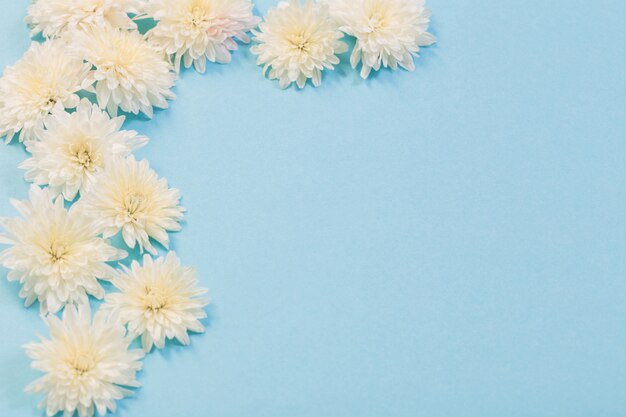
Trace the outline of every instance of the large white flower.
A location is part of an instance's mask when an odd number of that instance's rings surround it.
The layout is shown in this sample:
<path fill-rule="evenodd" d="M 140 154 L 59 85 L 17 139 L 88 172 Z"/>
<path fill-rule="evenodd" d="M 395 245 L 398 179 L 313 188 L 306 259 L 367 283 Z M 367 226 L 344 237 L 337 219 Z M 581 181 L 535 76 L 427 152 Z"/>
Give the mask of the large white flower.
<path fill-rule="evenodd" d="M 277 7 L 270 10 L 265 17 L 265 21 L 259 25 L 259 31 L 253 31 L 254 39 L 258 44 L 250 48 L 251 52 L 258 55 L 257 64 L 263 66 L 264 73 L 269 71 L 269 79 L 278 79 L 281 88 L 285 88 L 294 82 L 302 89 L 306 83 L 307 79 L 311 79 L 314 86 L 319 86 L 321 82 L 321 74 L 324 69 L 332 70 L 339 63 L 339 59 L 336 55 L 347 51 L 347 45 L 340 40 L 344 35 L 339 31 L 336 22 L 331 19 L 326 6 L 317 4 L 310 0 L 306 0 L 305 4 L 300 4 L 298 0 L 281 1 Z"/>
<path fill-rule="evenodd" d="M 43 120 L 58 103 L 65 108 L 75 108 L 80 100 L 76 93 L 81 89 L 81 84 L 89 71 L 89 65 L 66 54 L 67 45 L 61 40 L 53 40 L 42 44 L 32 43 L 29 49 L 21 59 L 14 65 L 6 68 L 3 76 L 0 80 L 0 137 L 5 136 L 8 143 L 19 131 L 19 141 L 32 140 L 35 132 L 43 127 Z"/>
<path fill-rule="evenodd" d="M 146 160 L 136 161 L 132 155 L 125 159 L 118 158 L 112 161 L 100 172 L 96 175 L 96 179 L 90 191 L 79 201 L 103 233 L 105 238 L 113 236 L 121 230 L 124 242 L 133 249 L 137 243 L 141 251 L 145 250 L 154 254 L 158 253 L 149 240 L 152 238 L 167 248 L 169 244 L 168 231 L 181 231 L 180 223 L 185 210 L 179 206 L 180 194 L 177 189 L 169 188 L 166 179 L 159 179 Z"/>
<path fill-rule="evenodd" d="M 40 408 L 45 408 L 47 417 L 62 413 L 64 417 L 71 417 L 76 413 L 81 417 L 92 417 L 96 409 L 101 417 L 109 411 L 116 412 L 116 401 L 133 393 L 127 387 L 141 387 L 135 376 L 142 367 L 141 360 L 145 353 L 140 349 L 129 349 L 133 338 L 127 336 L 125 327 L 114 317 L 109 317 L 105 312 L 96 312 L 92 322 L 89 306 L 76 307 L 68 306 L 64 311 L 61 319 L 54 315 L 48 316 L 45 320 L 50 332 L 50 339 L 41 337 L 39 342 L 32 342 L 24 346 L 26 353 L 33 360 L 31 367 L 46 374 L 32 383 L 25 389 L 31 393 L 45 393 L 45 398 L 40 404 Z"/>
<path fill-rule="evenodd" d="M 35 300 L 39 300 L 42 313 L 55 313 L 67 303 L 88 304 L 87 293 L 101 299 L 105 292 L 96 279 L 108 280 L 114 275 L 114 271 L 106 262 L 115 261 L 125 258 L 126 252 L 116 249 L 99 236 L 99 231 L 94 223 L 75 206 L 68 210 L 64 209 L 64 200 L 60 197 L 53 201 L 50 192 L 31 185 L 30 194 L 30 201 L 11 201 L 14 206 L 24 218 L 0 218 L 0 226 L 7 232 L 0 234 L 0 243 L 11 246 L 0 253 L 0 265 L 10 270 L 7 278 L 11 281 L 18 281 L 23 285 L 19 294 L 24 299 L 26 306 L 30 306 Z"/>
<path fill-rule="evenodd" d="M 148 34 L 150 40 L 168 55 L 173 56 L 176 70 L 180 70 L 181 59 L 187 69 L 193 64 L 197 71 L 204 73 L 207 59 L 211 62 L 228 63 L 231 59 L 231 52 L 237 49 L 237 39 L 248 44 L 250 40 L 246 33 L 259 24 L 260 19 L 252 14 L 253 5 L 250 0 L 152 0 L 146 5 L 147 16 L 159 22 Z"/>
<path fill-rule="evenodd" d="M 87 99 L 82 99 L 75 113 L 67 113 L 62 107 L 56 107 L 45 123 L 45 129 L 37 135 L 38 140 L 27 143 L 27 149 L 33 156 L 20 164 L 20 168 L 26 169 L 25 179 L 38 185 L 49 185 L 52 192 L 56 195 L 62 194 L 66 200 L 73 200 L 79 190 L 83 195 L 93 183 L 95 173 L 104 167 L 107 162 L 116 157 L 129 155 L 132 151 L 146 144 L 148 139 L 134 131 L 119 130 L 124 122 L 124 117 L 111 118 L 95 104 L 91 104 Z"/>
<path fill-rule="evenodd" d="M 148 255 L 144 255 L 142 267 L 135 261 L 111 282 L 122 292 L 107 294 L 102 308 L 114 312 L 127 325 L 131 334 L 141 336 L 142 344 L 146 351 L 150 351 L 154 343 L 157 348 L 163 348 L 166 340 L 175 338 L 186 346 L 189 342 L 188 331 L 204 332 L 204 327 L 199 320 L 207 316 L 203 308 L 209 301 L 205 296 L 207 289 L 197 287 L 198 282 L 195 269 L 181 266 L 180 259 L 171 251 L 167 256 L 154 260 Z"/>
<path fill-rule="evenodd" d="M 139 32 L 122 30 L 106 26 L 87 28 L 83 31 L 73 31 L 71 38 L 71 49 L 75 55 L 87 61 L 93 68 L 83 83 L 84 88 L 91 87 L 95 82 L 95 90 L 99 107 L 107 109 L 112 116 L 116 115 L 119 109 L 134 114 L 143 113 L 149 117 L 153 116 L 153 107 L 168 108 L 167 100 L 176 98 L 171 90 L 177 78 L 170 63 L 166 61 L 162 54 L 146 41 Z"/>
<path fill-rule="evenodd" d="M 352 67 L 356 68 L 360 62 L 362 64 L 360 74 L 362 78 L 367 78 L 372 70 L 377 71 L 382 67 L 389 67 L 395 70 L 399 66 L 410 71 L 415 69 L 414 58 L 418 53 L 421 46 L 427 46 L 433 44 L 436 40 L 434 36 L 427 31 L 430 20 L 431 11 L 425 7 L 425 0 L 323 0 L 330 6 L 331 14 L 339 23 L 342 31 L 356 38 L 356 42 L 350 59 Z"/>
<path fill-rule="evenodd" d="M 44 37 L 56 37 L 69 30 L 82 29 L 92 26 L 102 26 L 106 25 L 126 29 L 133 29 L 137 27 L 128 14 L 140 14 L 142 7 L 143 0 L 35 0 L 28 8 L 28 14 L 25 21 L 32 27 L 32 36 L 42 33 Z"/>

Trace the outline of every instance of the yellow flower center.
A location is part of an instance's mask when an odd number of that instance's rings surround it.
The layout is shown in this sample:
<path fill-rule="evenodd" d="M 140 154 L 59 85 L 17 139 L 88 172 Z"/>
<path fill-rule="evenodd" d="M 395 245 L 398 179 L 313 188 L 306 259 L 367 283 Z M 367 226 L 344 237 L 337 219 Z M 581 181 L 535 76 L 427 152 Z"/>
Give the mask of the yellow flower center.
<path fill-rule="evenodd" d="M 377 11 L 373 12 L 372 12 L 369 18 L 368 23 L 368 28 L 370 32 L 374 32 L 381 29 L 385 26 L 385 17 L 383 13 Z"/>
<path fill-rule="evenodd" d="M 130 217 L 134 220 L 137 220 L 136 215 L 143 210 L 144 200 L 145 200 L 143 195 L 137 192 L 131 191 L 126 194 L 123 201 L 123 207 L 129 217 Z"/>
<path fill-rule="evenodd" d="M 154 288 L 146 287 L 144 301 L 147 309 L 152 311 L 157 312 L 166 307 L 168 301 L 168 297 L 162 289 L 158 288 Z"/>
<path fill-rule="evenodd" d="M 310 39 L 311 35 L 309 33 L 302 31 L 303 32 L 298 32 L 291 35 L 287 38 L 292 48 L 296 49 L 299 52 L 307 52 L 310 44 Z"/>
<path fill-rule="evenodd" d="M 32 98 L 40 107 L 41 111 L 50 111 L 55 105 L 59 99 L 58 95 L 54 88 L 50 84 L 50 82 L 46 83 L 39 79 L 33 78 L 28 78 L 24 84 L 24 89 L 28 91 L 32 94 Z"/>
<path fill-rule="evenodd" d="M 55 97 L 48 97 L 45 102 L 45 105 L 48 107 L 52 107 L 56 104 L 57 100 Z"/>
<path fill-rule="evenodd" d="M 50 257 L 51 263 L 55 264 L 63 260 L 64 258 L 69 252 L 67 246 L 58 242 L 54 241 L 50 243 L 47 251 Z"/>
<path fill-rule="evenodd" d="M 80 351 L 77 351 L 74 355 L 70 362 L 70 365 L 78 376 L 82 376 L 86 373 L 94 369 L 96 365 L 96 361 L 93 354 Z"/>
<path fill-rule="evenodd" d="M 82 169 L 92 172 L 94 172 L 101 163 L 101 155 L 97 152 L 95 152 L 90 142 L 85 141 L 80 143 L 71 145 L 69 151 L 71 160 L 76 164 Z"/>
<path fill-rule="evenodd" d="M 195 4 L 187 14 L 186 19 L 187 27 L 190 29 L 197 29 L 204 26 L 209 22 L 208 17 L 208 11 L 206 5 Z"/>

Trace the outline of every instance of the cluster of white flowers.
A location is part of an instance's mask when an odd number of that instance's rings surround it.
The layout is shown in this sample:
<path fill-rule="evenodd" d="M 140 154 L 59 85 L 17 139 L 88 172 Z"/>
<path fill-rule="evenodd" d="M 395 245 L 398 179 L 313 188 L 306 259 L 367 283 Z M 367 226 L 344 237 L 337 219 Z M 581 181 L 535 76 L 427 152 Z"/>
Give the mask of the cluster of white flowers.
<path fill-rule="evenodd" d="M 360 64 L 363 78 L 382 67 L 414 69 L 413 59 L 421 46 L 432 44 L 435 38 L 427 32 L 430 14 L 423 0 L 283 0 L 262 19 L 254 15 L 252 0 L 33 0 L 26 19 L 34 35 L 43 35 L 43 43 L 34 42 L 17 64 L 6 68 L 0 80 L 0 135 L 7 143 L 17 137 L 31 155 L 19 165 L 30 184 L 29 201 L 11 200 L 21 217 L 0 219 L 0 245 L 8 246 L 0 252 L 0 265 L 8 269 L 8 280 L 21 283 L 20 295 L 28 308 L 37 301 L 51 337 L 25 346 L 27 353 L 44 376 L 28 386 L 28 391 L 46 395 L 41 405 L 49 415 L 89 417 L 116 410 L 116 401 L 131 393 L 128 388 L 139 387 L 135 373 L 141 369 L 144 351 L 130 349 L 131 342 L 139 337 L 145 352 L 166 347 L 166 340 L 173 339 L 187 346 L 190 332 L 203 333 L 207 290 L 198 286 L 195 269 L 184 267 L 174 251 L 158 258 L 158 247 L 169 249 L 169 233 L 179 231 L 185 210 L 180 206 L 181 194 L 151 169 L 148 161 L 135 159 L 133 152 L 147 144 L 148 138 L 122 128 L 125 118 L 117 112 L 154 116 L 154 108 L 166 109 L 175 96 L 173 89 L 182 65 L 204 72 L 208 62 L 228 63 L 239 42 L 257 42 L 250 49 L 269 78 L 278 80 L 283 89 L 294 83 L 302 89 L 310 79 L 314 86 L 320 86 L 323 70 L 333 70 L 349 47 L 342 39 L 346 34 L 356 39 L 350 62 L 355 69 Z M 127 251 L 113 246 L 109 239 L 120 234 L 126 247 L 145 254 L 141 264 L 137 261 L 117 269 L 109 264 L 126 259 Z M 92 318 L 89 296 L 105 301 Z M 153 26 L 142 34 L 135 21 L 146 18 Z M 106 295 L 101 280 L 110 281 L 118 291 Z"/>
<path fill-rule="evenodd" d="M 260 21 L 252 15 L 252 2 L 245 0 L 170 1 L 118 0 L 37 0 L 29 7 L 27 19 L 34 35 L 43 35 L 44 42 L 35 42 L 16 64 L 6 68 L 0 80 L 0 137 L 22 141 L 30 156 L 19 165 L 31 185 L 27 201 L 11 200 L 20 217 L 0 219 L 0 265 L 8 269 L 8 280 L 20 282 L 19 295 L 28 307 L 38 301 L 41 314 L 49 328 L 50 338 L 25 345 L 33 367 L 45 374 L 26 389 L 45 396 L 41 404 L 49 415 L 89 417 L 116 410 L 116 401 L 131 393 L 130 388 L 140 387 L 135 374 L 141 369 L 144 352 L 164 348 L 169 338 L 188 345 L 190 332 L 203 333 L 207 290 L 200 287 L 194 269 L 183 266 L 174 251 L 158 258 L 158 248 L 168 249 L 171 232 L 179 231 L 185 210 L 180 206 L 181 194 L 150 168 L 148 161 L 135 159 L 132 152 L 146 145 L 149 138 L 122 127 L 126 119 L 117 112 L 153 116 L 154 108 L 168 108 L 179 69 L 170 59 L 203 69 L 206 61 L 228 62 L 237 40 L 248 41 L 246 33 Z M 135 19 L 149 17 L 159 22 L 148 35 L 140 33 Z M 141 264 L 134 260 L 129 268 L 117 263 L 127 258 L 129 249 L 137 248 L 138 253 L 147 252 Z M 92 319 L 90 296 L 105 302 Z M 120 234 L 127 250 L 115 247 L 109 239 Z M 110 281 L 118 292 L 106 294 L 100 281 Z M 139 337 L 145 350 L 130 349 L 131 342 Z M 191 21 L 176 21 L 185 15 L 184 6 L 192 14 Z"/>
<path fill-rule="evenodd" d="M 268 12 L 258 31 L 253 31 L 255 44 L 250 51 L 258 56 L 257 63 L 270 78 L 279 80 L 280 88 L 285 88 L 295 82 L 302 89 L 309 78 L 315 87 L 321 85 L 321 71 L 332 70 L 340 61 L 337 55 L 347 51 L 349 46 L 340 40 L 346 34 L 354 38 L 355 43 L 350 59 L 353 69 L 361 64 L 360 76 L 367 79 L 372 70 L 377 71 L 382 67 L 388 67 L 394 70 L 399 66 L 411 71 L 415 69 L 413 58 L 418 55 L 420 47 L 430 45 L 435 42 L 434 36 L 427 32 L 430 19 L 430 10 L 425 7 L 425 0 L 320 0 L 316 3 L 308 0 L 303 4 L 298 0 L 282 1 L 273 9 Z"/>

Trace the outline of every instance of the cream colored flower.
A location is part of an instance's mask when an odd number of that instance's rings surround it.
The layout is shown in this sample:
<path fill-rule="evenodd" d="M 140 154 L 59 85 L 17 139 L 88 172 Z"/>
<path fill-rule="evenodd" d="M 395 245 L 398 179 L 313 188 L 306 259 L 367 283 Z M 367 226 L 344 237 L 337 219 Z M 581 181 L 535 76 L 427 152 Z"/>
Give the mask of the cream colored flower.
<path fill-rule="evenodd" d="M 73 200 L 79 191 L 83 194 L 88 190 L 93 182 L 95 173 L 101 170 L 112 158 L 128 156 L 133 150 L 145 145 L 148 139 L 134 131 L 119 130 L 124 122 L 124 117 L 111 118 L 96 105 L 91 103 L 86 99 L 82 99 L 75 113 L 66 113 L 62 107 L 56 107 L 45 123 L 46 130 L 39 132 L 36 140 L 27 144 L 27 149 L 33 156 L 18 166 L 26 170 L 25 179 L 38 185 L 49 185 L 50 190 L 56 195 L 62 194 L 66 200 Z"/>
<path fill-rule="evenodd" d="M 360 74 L 362 78 L 367 78 L 372 70 L 377 71 L 382 67 L 389 67 L 395 70 L 399 66 L 413 72 L 415 67 L 413 58 L 418 55 L 420 47 L 433 44 L 437 39 L 427 31 L 430 20 L 431 11 L 425 7 L 425 0 L 324 0 L 330 7 L 332 16 L 339 22 L 341 30 L 357 39 L 350 59 L 353 69 L 362 64 Z"/>
<path fill-rule="evenodd" d="M 180 70 L 181 59 L 187 69 L 193 64 L 197 71 L 204 73 L 207 59 L 211 62 L 228 63 L 231 59 L 231 52 L 237 49 L 236 39 L 246 43 L 250 41 L 247 33 L 259 23 L 260 19 L 252 14 L 253 3 L 249 0 L 152 0 L 146 5 L 147 16 L 152 18 L 159 23 L 148 33 L 149 40 L 168 55 L 173 56 L 176 72 Z"/>
<path fill-rule="evenodd" d="M 117 28 L 130 29 L 138 28 L 128 14 L 141 14 L 143 0 L 35 0 L 28 8 L 28 13 L 26 21 L 32 29 L 31 36 L 42 33 L 44 37 L 56 37 L 69 30 L 82 29 L 92 26 L 99 26 L 110 25 Z"/>
<path fill-rule="evenodd" d="M 298 0 L 281 1 L 276 8 L 270 10 L 265 17 L 265 21 L 259 25 L 259 31 L 252 31 L 256 44 L 250 48 L 251 52 L 258 55 L 257 64 L 263 66 L 264 73 L 269 71 L 269 79 L 278 79 L 281 88 L 285 88 L 294 82 L 302 89 L 306 83 L 307 79 L 311 79 L 314 86 L 320 86 L 322 77 L 321 73 L 325 69 L 333 70 L 339 59 L 336 55 L 347 51 L 347 45 L 340 40 L 343 36 L 337 25 L 330 17 L 326 6 L 319 5 L 310 0 L 306 0 L 305 4 L 300 4 Z"/>
<path fill-rule="evenodd" d="M 169 244 L 168 231 L 181 231 L 180 223 L 185 210 L 179 206 L 180 194 L 177 189 L 169 188 L 166 179 L 159 179 L 146 160 L 136 161 L 132 155 L 125 159 L 118 158 L 110 162 L 101 172 L 97 173 L 93 186 L 79 201 L 103 233 L 105 238 L 112 237 L 120 231 L 126 244 L 133 249 L 137 243 L 141 251 L 145 250 L 153 254 L 158 253 L 149 240 L 152 238 L 167 248 Z"/>
<path fill-rule="evenodd" d="M 126 257 L 126 252 L 116 249 L 99 236 L 99 229 L 76 205 L 66 211 L 63 198 L 57 198 L 55 202 L 48 191 L 31 185 L 30 194 L 30 201 L 11 201 L 14 206 L 24 218 L 0 218 L 0 226 L 7 231 L 0 234 L 0 243 L 11 246 L 0 253 L 0 265 L 10 270 L 7 278 L 11 281 L 18 281 L 23 285 L 19 294 L 25 301 L 26 306 L 30 306 L 34 301 L 39 300 L 42 313 L 55 313 L 68 303 L 88 304 L 88 294 L 100 299 L 104 296 L 104 291 L 97 279 L 109 280 L 114 274 L 114 270 L 105 262 L 117 261 Z"/>
<path fill-rule="evenodd" d="M 94 85 L 98 103 L 101 108 L 106 108 L 113 117 L 118 114 L 118 108 L 126 112 L 136 114 L 141 112 L 149 117 L 153 117 L 153 107 L 168 108 L 167 100 L 175 99 L 175 95 L 171 90 L 177 78 L 170 63 L 165 60 L 162 53 L 153 48 L 137 31 L 127 31 L 113 28 L 109 26 L 88 27 L 83 31 L 74 31 L 71 37 L 71 49 L 74 55 L 87 61 L 93 68 L 83 82 L 83 87 L 88 88 Z"/>
<path fill-rule="evenodd" d="M 89 71 L 89 65 L 66 54 L 67 45 L 61 40 L 53 40 L 42 44 L 32 43 L 29 49 L 21 59 L 14 65 L 6 68 L 3 76 L 0 80 L 0 137 L 6 136 L 6 141 L 10 142 L 15 135 L 19 134 L 19 141 L 28 141 L 33 139 L 35 132 L 42 129 L 44 119 L 54 107 L 58 103 L 65 108 L 75 108 L 80 100 L 76 93 L 81 89 L 81 84 Z"/>
<path fill-rule="evenodd" d="M 204 308 L 209 302 L 205 295 L 208 290 L 197 287 L 196 271 L 192 268 L 181 266 L 180 259 L 172 251 L 165 256 L 154 260 L 148 255 L 144 255 L 142 267 L 136 261 L 111 282 L 121 291 L 107 294 L 103 308 L 117 314 L 128 327 L 130 333 L 141 337 L 143 348 L 149 352 L 154 344 L 158 348 L 164 348 L 166 339 L 176 339 L 186 346 L 189 342 L 188 331 L 197 332 L 204 332 L 204 327 L 199 320 L 207 317 Z"/>
<path fill-rule="evenodd" d="M 76 413 L 81 417 L 91 417 L 97 409 L 99 416 L 104 416 L 108 411 L 116 412 L 116 401 L 133 394 L 127 387 L 141 387 L 135 376 L 142 367 L 141 360 L 145 353 L 140 349 L 130 349 L 132 338 L 126 336 L 126 329 L 113 317 L 109 317 L 103 312 L 96 312 L 92 321 L 89 305 L 76 308 L 72 306 L 66 307 L 61 320 L 53 314 L 44 319 L 50 331 L 50 339 L 42 337 L 40 341 L 24 345 L 27 354 L 32 360 L 32 367 L 46 374 L 32 383 L 25 389 L 31 393 L 42 393 L 46 396 L 39 406 L 46 409 L 46 416 L 52 416 L 62 412 L 63 417 L 72 417 Z"/>

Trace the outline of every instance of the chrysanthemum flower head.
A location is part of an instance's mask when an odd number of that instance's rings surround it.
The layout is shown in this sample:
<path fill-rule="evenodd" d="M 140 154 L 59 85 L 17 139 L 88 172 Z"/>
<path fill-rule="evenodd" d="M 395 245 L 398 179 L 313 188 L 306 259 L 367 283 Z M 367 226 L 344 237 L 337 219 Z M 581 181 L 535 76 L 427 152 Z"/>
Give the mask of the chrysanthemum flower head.
<path fill-rule="evenodd" d="M 58 105 L 45 122 L 45 129 L 37 134 L 37 140 L 27 143 L 27 149 L 33 156 L 20 164 L 20 168 L 26 169 L 25 179 L 38 185 L 48 185 L 55 196 L 62 194 L 66 200 L 73 200 L 79 191 L 84 194 L 93 182 L 95 173 L 104 168 L 105 164 L 113 158 L 127 156 L 134 150 L 146 144 L 148 139 L 134 131 L 119 130 L 124 122 L 124 117 L 111 118 L 95 104 L 90 103 L 87 99 L 82 99 L 74 113 L 68 113 Z"/>
<path fill-rule="evenodd" d="M 71 38 L 71 49 L 74 55 L 87 61 L 93 68 L 83 82 L 83 88 L 91 87 L 95 82 L 95 90 L 99 107 L 107 109 L 112 116 L 117 115 L 118 108 L 126 112 L 136 114 L 141 112 L 151 118 L 153 114 L 153 107 L 168 108 L 167 100 L 176 98 L 171 90 L 177 78 L 170 63 L 166 61 L 162 54 L 146 41 L 139 32 L 116 29 L 106 25 L 73 32 Z"/>
<path fill-rule="evenodd" d="M 159 23 L 148 33 L 149 40 L 168 55 L 173 56 L 176 71 L 180 70 L 181 59 L 187 69 L 193 64 L 197 71 L 204 73 L 207 59 L 211 62 L 228 63 L 231 59 L 231 52 L 237 49 L 236 39 L 246 43 L 250 40 L 246 33 L 258 24 L 260 19 L 252 14 L 253 5 L 250 0 L 151 0 L 146 7 L 147 15 Z"/>
<path fill-rule="evenodd" d="M 111 282 L 121 291 L 107 294 L 103 308 L 116 314 L 128 327 L 130 334 L 141 336 L 142 344 L 146 351 L 150 351 L 153 345 L 163 349 L 166 339 L 176 339 L 186 346 L 189 342 L 188 331 L 199 333 L 204 331 L 204 326 L 199 321 L 207 316 L 204 308 L 209 302 L 205 296 L 207 289 L 197 287 L 196 271 L 192 268 L 181 266 L 180 259 L 171 251 L 167 256 L 154 260 L 148 255 L 144 255 L 142 267 L 136 261 Z"/>
<path fill-rule="evenodd" d="M 31 35 L 42 33 L 44 37 L 50 38 L 60 36 L 65 32 L 77 29 L 81 30 L 91 26 L 99 26 L 110 25 L 114 27 L 125 29 L 134 29 L 138 27 L 128 15 L 141 13 L 142 0 L 35 0 L 28 8 L 28 13 L 26 21 L 32 29 Z"/>
<path fill-rule="evenodd" d="M 177 189 L 169 188 L 166 179 L 159 179 L 146 160 L 137 161 L 132 155 L 125 159 L 118 158 L 109 162 L 103 171 L 97 173 L 92 189 L 78 201 L 93 219 L 94 223 L 102 230 L 105 238 L 113 236 L 120 231 L 126 244 L 131 248 L 138 244 L 141 251 L 146 250 L 153 254 L 158 253 L 149 240 L 152 238 L 167 248 L 169 244 L 168 231 L 181 231 L 180 223 L 185 210 L 179 206 L 180 194 Z"/>
<path fill-rule="evenodd" d="M 389 67 L 395 70 L 399 66 L 410 71 L 414 70 L 414 58 L 418 53 L 421 46 L 427 46 L 433 44 L 436 40 L 434 36 L 427 32 L 431 14 L 430 10 L 425 7 L 425 0 L 324 0 L 330 7 L 332 16 L 339 22 L 342 31 L 356 38 L 356 43 L 350 59 L 353 68 L 357 67 L 360 62 L 362 64 L 360 74 L 362 78 L 367 78 L 372 70 L 377 71 L 382 67 Z"/>
<path fill-rule="evenodd" d="M 34 133 L 43 127 L 43 120 L 57 104 L 67 108 L 75 108 L 80 100 L 77 93 L 81 88 L 81 84 L 89 71 L 89 66 L 78 59 L 73 58 L 66 53 L 66 44 L 61 40 L 52 40 L 42 44 L 32 43 L 29 49 L 25 54 L 15 65 L 7 67 L 0 81 L 0 137 L 5 136 L 8 143 L 19 132 L 19 141 L 28 141 L 34 139 Z"/>
<path fill-rule="evenodd" d="M 131 338 L 127 336 L 125 327 L 114 317 L 110 317 L 105 313 L 100 311 L 95 314 L 92 321 L 89 306 L 74 307 L 69 305 L 64 311 L 61 319 L 54 315 L 48 316 L 45 320 L 50 332 L 50 339 L 42 337 L 39 342 L 33 342 L 24 346 L 26 353 L 32 360 L 32 367 L 46 374 L 32 383 L 25 389 L 31 393 L 42 393 L 46 396 L 39 406 L 46 409 L 46 416 L 52 416 L 62 412 L 63 417 L 72 417 L 77 413 L 79 417 L 92 417 L 97 409 L 99 416 L 104 416 L 108 411 L 116 412 L 116 401 L 133 393 L 128 388 L 141 387 L 135 376 L 142 367 L 141 360 L 145 353 L 140 349 L 130 349 Z"/>
<path fill-rule="evenodd" d="M 294 82 L 302 89 L 307 80 L 311 79 L 314 86 L 319 86 L 321 82 L 321 74 L 324 69 L 332 70 L 339 63 L 339 59 L 336 55 L 347 51 L 347 45 L 340 40 L 343 36 L 334 20 L 331 19 L 327 7 L 307 0 L 302 4 L 297 0 L 281 1 L 277 7 L 270 10 L 265 17 L 265 21 L 259 25 L 259 31 L 253 31 L 257 44 L 250 48 L 251 52 L 258 55 L 257 64 L 264 66 L 264 73 L 269 71 L 269 79 L 278 79 L 281 88 L 285 88 Z"/>
<path fill-rule="evenodd" d="M 115 248 L 99 236 L 99 230 L 92 220 L 84 215 L 79 207 L 74 206 L 67 211 L 64 207 L 64 200 L 58 197 L 55 202 L 48 191 L 32 185 L 30 192 L 30 201 L 11 201 L 23 218 L 0 218 L 0 225 L 6 232 L 0 234 L 0 243 L 11 246 L 0 253 L 0 265 L 10 270 L 7 278 L 11 281 L 19 281 L 22 286 L 19 297 L 25 298 L 25 306 L 30 306 L 34 301 L 39 300 L 42 313 L 55 313 L 68 303 L 88 304 L 88 294 L 100 299 L 104 296 L 104 290 L 96 279 L 108 280 L 114 275 L 114 271 L 106 262 L 115 261 L 125 258 L 127 254 Z"/>

